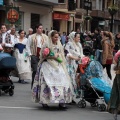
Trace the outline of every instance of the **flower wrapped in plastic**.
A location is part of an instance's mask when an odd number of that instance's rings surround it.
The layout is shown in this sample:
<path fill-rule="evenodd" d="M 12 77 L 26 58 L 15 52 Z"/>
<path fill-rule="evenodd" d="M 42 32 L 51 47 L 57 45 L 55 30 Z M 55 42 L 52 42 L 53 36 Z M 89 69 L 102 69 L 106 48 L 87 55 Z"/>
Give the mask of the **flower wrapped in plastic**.
<path fill-rule="evenodd" d="M 55 55 L 53 51 L 52 52 L 49 48 L 45 48 L 43 51 L 43 55 L 44 57 L 53 56 Z M 62 60 L 59 56 L 56 60 L 60 63 L 62 63 Z"/>
<path fill-rule="evenodd" d="M 82 74 L 86 73 L 85 72 L 85 69 L 89 63 L 90 62 L 90 58 L 88 57 L 83 57 L 81 60 L 81 64 L 79 64 L 79 69 Z"/>

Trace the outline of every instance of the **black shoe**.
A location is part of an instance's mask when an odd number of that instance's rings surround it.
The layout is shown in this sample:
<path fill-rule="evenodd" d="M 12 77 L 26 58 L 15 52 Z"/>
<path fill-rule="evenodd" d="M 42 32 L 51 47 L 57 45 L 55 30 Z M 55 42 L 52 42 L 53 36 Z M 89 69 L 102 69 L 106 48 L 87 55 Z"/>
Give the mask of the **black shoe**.
<path fill-rule="evenodd" d="M 77 103 L 73 100 L 72 99 L 72 104 L 76 104 Z"/>
<path fill-rule="evenodd" d="M 21 84 L 25 84 L 28 83 L 23 80 L 21 80 Z"/>
<path fill-rule="evenodd" d="M 68 104 L 71 105 L 75 105 L 76 103 L 73 99 L 71 103 Z"/>
<path fill-rule="evenodd" d="M 60 109 L 67 109 L 66 105 L 64 103 L 60 103 L 59 106 Z"/>
<path fill-rule="evenodd" d="M 44 109 L 48 109 L 50 107 L 46 104 L 42 104 L 42 106 Z"/>
<path fill-rule="evenodd" d="M 21 83 L 21 80 L 19 78 L 18 83 Z"/>

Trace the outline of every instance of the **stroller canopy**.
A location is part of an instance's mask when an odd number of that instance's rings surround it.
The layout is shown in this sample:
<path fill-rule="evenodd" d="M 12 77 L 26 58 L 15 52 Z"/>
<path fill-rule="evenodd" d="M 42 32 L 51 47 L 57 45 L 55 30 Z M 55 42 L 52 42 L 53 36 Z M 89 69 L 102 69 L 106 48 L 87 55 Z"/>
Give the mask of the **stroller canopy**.
<path fill-rule="evenodd" d="M 16 66 L 16 59 L 9 54 L 7 53 L 0 53 L 0 69 L 4 69 L 13 68 Z"/>

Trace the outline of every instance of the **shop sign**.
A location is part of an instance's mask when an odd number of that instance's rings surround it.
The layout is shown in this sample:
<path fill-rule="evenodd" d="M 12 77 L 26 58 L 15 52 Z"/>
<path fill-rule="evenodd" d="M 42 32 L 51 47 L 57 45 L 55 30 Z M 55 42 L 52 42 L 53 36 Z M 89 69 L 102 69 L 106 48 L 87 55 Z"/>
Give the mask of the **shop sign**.
<path fill-rule="evenodd" d="M 64 20 L 69 20 L 70 16 L 69 18 L 69 14 L 64 14 L 58 13 L 54 13 L 53 15 L 53 19 Z"/>
<path fill-rule="evenodd" d="M 10 24 L 8 23 L 13 24 L 18 24 L 19 22 L 20 15 L 19 14 L 19 8 L 17 7 L 7 7 L 6 10 L 6 23 Z"/>
<path fill-rule="evenodd" d="M 3 0 L 0 0 L 0 5 L 3 5 Z"/>

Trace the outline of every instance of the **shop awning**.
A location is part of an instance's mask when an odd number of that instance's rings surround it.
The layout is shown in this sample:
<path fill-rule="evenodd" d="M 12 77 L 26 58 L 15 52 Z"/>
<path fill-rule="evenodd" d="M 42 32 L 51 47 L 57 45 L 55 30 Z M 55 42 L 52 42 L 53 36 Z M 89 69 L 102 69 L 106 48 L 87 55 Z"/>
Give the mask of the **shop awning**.
<path fill-rule="evenodd" d="M 69 14 L 59 13 L 53 13 L 53 19 L 56 20 L 69 20 L 70 17 Z"/>

